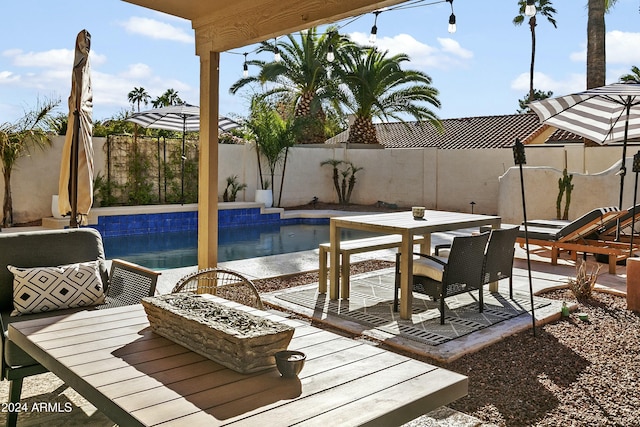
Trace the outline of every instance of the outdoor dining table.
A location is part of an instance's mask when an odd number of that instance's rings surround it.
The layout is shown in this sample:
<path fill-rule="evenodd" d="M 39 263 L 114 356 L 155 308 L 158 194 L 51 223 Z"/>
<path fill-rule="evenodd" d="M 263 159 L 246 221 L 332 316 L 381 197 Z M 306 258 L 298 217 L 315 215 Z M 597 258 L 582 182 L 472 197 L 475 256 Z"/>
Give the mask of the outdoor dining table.
<path fill-rule="evenodd" d="M 411 211 L 406 211 L 389 213 L 334 217 L 330 219 L 330 299 L 337 300 L 339 296 L 338 291 L 343 299 L 349 299 L 349 290 L 344 283 L 340 287 L 340 237 L 342 229 L 354 229 L 385 234 L 398 234 L 403 236 L 399 250 L 403 254 L 413 253 L 414 241 L 414 236 L 420 235 L 424 236 L 420 249 L 421 253 L 430 253 L 431 243 L 431 233 L 449 231 L 479 226 L 490 226 L 494 228 L 500 228 L 501 220 L 499 216 L 484 215 L 432 210 L 425 210 L 424 218 L 414 219 Z M 400 264 L 400 278 L 401 284 L 400 315 L 401 319 L 411 319 L 412 295 L 410 284 L 413 261 L 413 256 L 402 256 Z"/>
<path fill-rule="evenodd" d="M 306 426 L 347 425 L 399 425 L 466 395 L 468 388 L 468 378 L 462 375 L 382 349 L 376 346 L 347 338 L 277 314 L 251 308 L 212 296 L 207 296 L 220 303 L 293 326 L 295 331 L 288 349 L 302 350 L 308 358 L 298 378 L 282 378 L 275 367 L 249 374 L 238 373 L 152 332 L 142 305 L 90 311 L 13 323 L 9 327 L 8 336 L 35 359 L 73 388 L 117 424 L 125 426 L 146 426 L 289 425 L 300 423 Z"/>

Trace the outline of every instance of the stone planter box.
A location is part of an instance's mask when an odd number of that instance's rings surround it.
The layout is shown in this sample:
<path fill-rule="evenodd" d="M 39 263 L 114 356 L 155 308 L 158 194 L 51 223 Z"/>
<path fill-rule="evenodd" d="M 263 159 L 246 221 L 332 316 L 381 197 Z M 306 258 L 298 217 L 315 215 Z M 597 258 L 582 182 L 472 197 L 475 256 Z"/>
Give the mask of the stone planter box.
<path fill-rule="evenodd" d="M 294 333 L 293 327 L 226 306 L 211 300 L 205 296 L 186 293 L 178 293 L 144 298 L 142 302 L 151 327 L 154 332 L 237 372 L 250 373 L 270 368 L 276 365 L 274 355 L 277 351 L 286 350 Z"/>

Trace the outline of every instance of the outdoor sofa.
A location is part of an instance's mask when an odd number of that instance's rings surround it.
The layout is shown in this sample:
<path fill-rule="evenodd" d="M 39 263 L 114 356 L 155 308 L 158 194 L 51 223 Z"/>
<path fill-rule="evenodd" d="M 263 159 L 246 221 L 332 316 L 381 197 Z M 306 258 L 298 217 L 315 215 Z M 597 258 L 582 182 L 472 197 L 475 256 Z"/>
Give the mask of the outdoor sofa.
<path fill-rule="evenodd" d="M 70 313 L 81 310 L 105 308 L 136 303 L 144 296 L 153 295 L 159 273 L 121 260 L 112 260 L 109 273 L 101 236 L 97 230 L 90 228 L 51 230 L 9 233 L 0 233 L 0 322 L 2 329 L 0 344 L 2 370 L 0 379 L 10 381 L 8 408 L 15 408 L 20 399 L 23 378 L 46 372 L 46 368 L 38 363 L 8 339 L 7 329 L 10 323 Z M 12 426 L 17 423 L 18 412 L 7 413 L 7 425 Z M 20 280 L 14 293 L 14 273 L 16 281 Z M 47 283 L 40 288 L 36 282 Z M 13 266 L 13 274 L 7 266 Z"/>

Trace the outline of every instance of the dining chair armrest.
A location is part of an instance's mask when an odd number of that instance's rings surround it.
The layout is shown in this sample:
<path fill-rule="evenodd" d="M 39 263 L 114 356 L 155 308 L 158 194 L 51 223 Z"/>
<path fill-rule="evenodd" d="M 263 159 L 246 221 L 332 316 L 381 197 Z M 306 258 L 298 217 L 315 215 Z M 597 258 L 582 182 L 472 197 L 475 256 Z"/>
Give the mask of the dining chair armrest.
<path fill-rule="evenodd" d="M 430 255 L 421 253 L 415 253 L 413 254 L 424 258 L 426 258 L 435 262 L 443 266 L 447 266 L 447 262 L 442 260 L 435 256 Z"/>

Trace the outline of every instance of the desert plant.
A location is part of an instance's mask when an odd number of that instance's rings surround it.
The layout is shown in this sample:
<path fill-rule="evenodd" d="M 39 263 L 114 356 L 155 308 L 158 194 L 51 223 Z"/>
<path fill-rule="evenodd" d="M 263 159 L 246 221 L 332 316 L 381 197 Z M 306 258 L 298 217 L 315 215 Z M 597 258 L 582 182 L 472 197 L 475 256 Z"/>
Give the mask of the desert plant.
<path fill-rule="evenodd" d="M 239 183 L 237 174 L 226 178 L 227 185 L 224 191 L 223 196 L 223 202 L 235 202 L 238 192 L 246 188 L 248 186 L 244 183 Z"/>
<path fill-rule="evenodd" d="M 568 216 L 569 208 L 571 200 L 571 193 L 575 185 L 572 182 L 573 175 L 567 173 L 566 167 L 563 171 L 563 176 L 560 178 L 558 180 L 559 191 L 556 203 L 557 220 L 558 219 L 568 220 Z M 565 205 L 564 210 L 561 217 L 561 206 L 563 195 L 566 195 L 565 201 Z"/>
<path fill-rule="evenodd" d="M 343 205 L 349 203 L 356 180 L 355 175 L 358 171 L 364 169 L 361 167 L 357 167 L 352 163 L 333 159 L 329 159 L 321 162 L 321 166 L 327 165 L 331 165 L 333 169 L 333 173 L 332 177 L 335 189 L 338 196 L 338 203 Z M 339 165 L 346 165 L 345 169 L 340 170 Z M 342 180 L 340 182 L 340 176 L 342 176 Z"/>
<path fill-rule="evenodd" d="M 587 261 L 577 260 L 576 275 L 575 279 L 570 279 L 568 283 L 569 288 L 577 300 L 585 300 L 591 298 L 592 292 L 595 286 L 601 267 L 599 264 L 593 267 L 588 271 Z"/>

